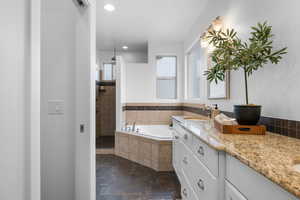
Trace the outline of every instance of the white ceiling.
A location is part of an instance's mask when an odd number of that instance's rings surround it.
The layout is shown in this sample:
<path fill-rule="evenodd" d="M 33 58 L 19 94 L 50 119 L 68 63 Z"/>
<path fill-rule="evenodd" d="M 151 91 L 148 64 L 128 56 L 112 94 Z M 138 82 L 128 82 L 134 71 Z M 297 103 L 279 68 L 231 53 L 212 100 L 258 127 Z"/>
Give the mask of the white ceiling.
<path fill-rule="evenodd" d="M 97 50 L 111 50 L 115 47 L 119 49 L 124 45 L 128 46 L 130 51 L 131 50 L 141 51 L 147 49 L 147 41 L 151 40 L 171 42 L 182 42 L 187 33 L 200 14 L 202 0 L 113 0 L 116 7 L 115 11 L 110 13 L 103 9 L 104 3 L 108 0 L 97 0 Z"/>

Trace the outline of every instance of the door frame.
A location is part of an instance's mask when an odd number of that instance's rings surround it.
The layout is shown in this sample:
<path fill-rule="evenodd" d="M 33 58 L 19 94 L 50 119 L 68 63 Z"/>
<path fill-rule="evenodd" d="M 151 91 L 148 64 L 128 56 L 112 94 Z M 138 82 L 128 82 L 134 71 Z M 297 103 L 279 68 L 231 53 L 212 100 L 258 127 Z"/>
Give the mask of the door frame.
<path fill-rule="evenodd" d="M 28 77 L 26 83 L 26 89 L 27 93 L 26 100 L 26 114 L 27 118 L 26 125 L 26 135 L 28 136 L 26 140 L 26 154 L 25 156 L 27 161 L 25 161 L 26 169 L 25 190 L 25 199 L 30 200 L 40 200 L 41 196 L 41 181 L 40 174 L 41 176 L 40 155 L 40 74 L 41 64 L 40 60 L 41 50 L 41 0 L 29 0 L 28 8 L 28 18 L 29 26 L 28 30 L 29 34 L 29 39 L 28 46 L 29 44 L 28 59 L 28 70 L 26 73 L 26 77 Z"/>
<path fill-rule="evenodd" d="M 75 94 L 76 102 L 75 107 L 76 111 L 75 134 L 75 200 L 96 200 L 96 138 L 95 129 L 96 107 L 95 103 L 96 81 L 95 77 L 96 69 L 96 0 L 89 0 L 89 6 L 84 8 L 78 8 L 78 12 L 76 14 L 76 25 L 75 29 L 76 39 L 76 67 L 75 65 L 76 73 Z"/>

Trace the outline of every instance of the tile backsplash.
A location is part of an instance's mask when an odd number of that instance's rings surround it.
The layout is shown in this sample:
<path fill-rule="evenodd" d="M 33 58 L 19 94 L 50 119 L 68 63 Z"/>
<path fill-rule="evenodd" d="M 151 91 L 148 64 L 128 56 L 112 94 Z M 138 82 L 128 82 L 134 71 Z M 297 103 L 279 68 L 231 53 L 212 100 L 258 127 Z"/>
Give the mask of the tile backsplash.
<path fill-rule="evenodd" d="M 207 111 L 203 109 L 203 104 L 176 103 L 140 103 L 130 103 L 123 106 L 123 113 L 127 123 L 131 123 L 135 122 L 138 124 L 171 124 L 171 115 L 191 115 L 195 116 L 199 115 L 203 116 L 207 116 Z M 262 116 L 260 120 L 259 124 L 266 125 L 268 131 L 282 135 L 300 139 L 300 121 L 296 121 L 284 119 L 265 117 Z M 222 111 L 221 112 L 231 117 L 235 117 L 232 112 Z"/>

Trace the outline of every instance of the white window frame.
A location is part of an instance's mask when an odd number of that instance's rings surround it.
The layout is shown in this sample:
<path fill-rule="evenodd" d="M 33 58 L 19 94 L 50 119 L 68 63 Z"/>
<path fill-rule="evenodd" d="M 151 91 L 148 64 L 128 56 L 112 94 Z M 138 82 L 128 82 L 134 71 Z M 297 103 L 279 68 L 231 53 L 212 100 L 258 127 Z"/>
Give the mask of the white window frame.
<path fill-rule="evenodd" d="M 115 78 L 114 64 L 111 62 L 104 62 L 103 65 L 103 69 L 102 67 L 103 71 L 103 80 L 106 81 L 113 81 Z M 106 80 L 104 79 L 105 75 L 105 67 L 104 66 L 106 65 L 111 65 L 112 66 L 111 71 L 112 69 L 111 78 L 112 79 Z"/>
<path fill-rule="evenodd" d="M 156 98 L 160 100 L 177 100 L 178 98 L 178 66 L 178 57 L 175 55 L 158 55 L 155 57 L 156 69 Z M 174 57 L 176 59 L 175 66 L 175 72 L 176 72 L 175 76 L 158 76 L 157 71 L 157 61 L 159 57 Z M 175 80 L 175 94 L 174 98 L 160 98 L 158 92 L 158 81 L 161 80 Z"/>
<path fill-rule="evenodd" d="M 196 101 L 196 102 L 200 100 L 201 98 L 201 88 L 199 92 L 199 97 L 193 98 L 192 96 L 191 98 L 190 91 L 190 73 L 189 56 L 190 55 L 193 48 L 197 43 L 200 43 L 200 40 L 198 39 L 196 39 L 186 51 L 185 54 L 185 60 L 184 75 L 185 73 L 184 79 L 185 77 L 184 86 L 184 90 L 185 88 L 184 94 L 185 100 L 192 101 Z M 198 78 L 200 83 L 201 81 L 201 71 L 200 69 L 200 73 Z"/>

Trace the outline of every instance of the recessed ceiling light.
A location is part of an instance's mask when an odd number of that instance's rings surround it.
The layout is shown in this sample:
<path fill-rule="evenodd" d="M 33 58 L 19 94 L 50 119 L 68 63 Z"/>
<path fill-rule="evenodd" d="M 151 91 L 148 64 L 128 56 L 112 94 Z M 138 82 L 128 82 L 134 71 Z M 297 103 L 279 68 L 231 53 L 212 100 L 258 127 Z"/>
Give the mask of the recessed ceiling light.
<path fill-rule="evenodd" d="M 107 11 L 111 12 L 115 10 L 115 6 L 111 4 L 106 4 L 105 6 L 104 4 L 104 9 Z"/>
<path fill-rule="evenodd" d="M 123 46 L 122 48 L 125 50 L 129 49 L 128 48 L 128 46 Z"/>

